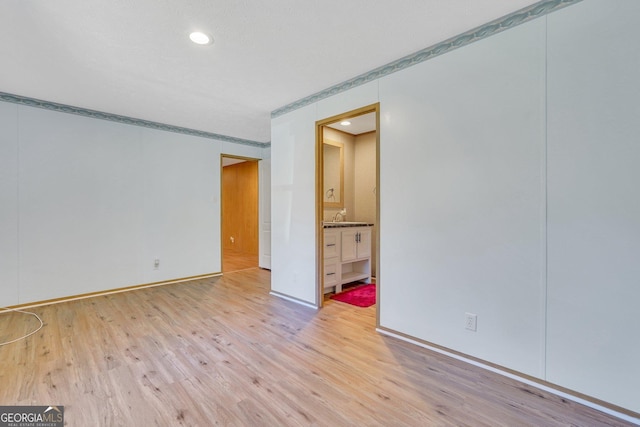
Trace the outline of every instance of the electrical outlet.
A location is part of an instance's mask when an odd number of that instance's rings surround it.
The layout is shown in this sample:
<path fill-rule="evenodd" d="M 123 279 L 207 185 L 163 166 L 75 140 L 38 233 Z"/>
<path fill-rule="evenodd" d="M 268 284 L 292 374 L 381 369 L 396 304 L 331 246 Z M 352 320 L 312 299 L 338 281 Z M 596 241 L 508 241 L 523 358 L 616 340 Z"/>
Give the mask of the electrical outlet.
<path fill-rule="evenodd" d="M 160 261 L 159 259 L 155 259 L 154 262 L 154 270 L 158 270 L 160 265 Z"/>
<path fill-rule="evenodd" d="M 477 331 L 477 315 L 472 313 L 465 313 L 465 329 L 472 331 Z"/>

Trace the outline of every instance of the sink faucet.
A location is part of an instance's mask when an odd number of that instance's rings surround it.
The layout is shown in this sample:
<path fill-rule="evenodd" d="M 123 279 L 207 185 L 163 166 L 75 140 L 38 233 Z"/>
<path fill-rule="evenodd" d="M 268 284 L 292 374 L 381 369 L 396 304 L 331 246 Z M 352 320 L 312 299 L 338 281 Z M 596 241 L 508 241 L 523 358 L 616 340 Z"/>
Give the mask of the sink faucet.
<path fill-rule="evenodd" d="M 333 222 L 340 222 L 345 220 L 346 216 L 346 209 L 343 208 L 343 209 L 335 214 L 333 218 Z"/>

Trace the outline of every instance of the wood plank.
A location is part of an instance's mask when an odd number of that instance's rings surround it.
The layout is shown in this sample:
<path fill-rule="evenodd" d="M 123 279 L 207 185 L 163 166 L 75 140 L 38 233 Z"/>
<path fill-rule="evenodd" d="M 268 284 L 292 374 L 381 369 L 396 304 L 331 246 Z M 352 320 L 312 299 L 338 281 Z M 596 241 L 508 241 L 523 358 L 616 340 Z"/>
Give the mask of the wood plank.
<path fill-rule="evenodd" d="M 258 255 L 240 252 L 232 248 L 230 249 L 224 249 L 222 264 L 223 273 L 227 273 L 258 267 Z"/>
<path fill-rule="evenodd" d="M 502 376 L 375 332 L 375 307 L 361 308 L 330 300 L 318 311 L 269 295 L 270 272 L 255 268 L 215 277 L 33 308 L 45 321 L 45 327 L 32 337 L 0 348 L 0 405 L 65 404 L 68 425 L 239 425 L 297 425 L 332 426 L 344 425 L 533 426 L 623 426 L 631 424 Z M 10 338 L 29 331 L 34 323 L 19 313 L 0 313 L 0 336 Z"/>

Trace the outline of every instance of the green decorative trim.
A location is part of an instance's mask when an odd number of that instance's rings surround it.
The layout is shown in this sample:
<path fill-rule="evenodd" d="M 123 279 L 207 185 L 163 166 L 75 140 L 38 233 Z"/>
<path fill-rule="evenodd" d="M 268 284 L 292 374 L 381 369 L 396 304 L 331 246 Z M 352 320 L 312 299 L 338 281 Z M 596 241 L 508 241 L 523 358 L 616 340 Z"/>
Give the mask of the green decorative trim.
<path fill-rule="evenodd" d="M 0 100 L 6 102 L 40 108 L 87 117 L 111 121 L 119 123 L 144 127 L 159 130 L 200 137 L 221 141 L 263 148 L 270 146 L 270 143 L 265 143 L 213 133 L 186 128 L 140 119 L 76 107 L 5 93 L 0 91 Z"/>
<path fill-rule="evenodd" d="M 544 0 L 535 4 L 490 22 L 486 24 L 409 55 L 343 82 L 289 104 L 273 111 L 270 117 L 275 118 L 292 111 L 353 88 L 428 60 L 463 46 L 470 44 L 519 25 L 583 0 Z"/>

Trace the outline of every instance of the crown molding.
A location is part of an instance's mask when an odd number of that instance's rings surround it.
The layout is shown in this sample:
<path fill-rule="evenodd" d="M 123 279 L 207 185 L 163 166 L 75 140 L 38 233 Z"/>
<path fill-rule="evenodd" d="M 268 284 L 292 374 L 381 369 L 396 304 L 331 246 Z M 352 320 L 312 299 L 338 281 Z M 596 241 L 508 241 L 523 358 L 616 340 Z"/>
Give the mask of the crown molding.
<path fill-rule="evenodd" d="M 73 114 L 91 118 L 105 120 L 125 124 L 144 127 L 159 130 L 211 139 L 227 142 L 263 148 L 270 147 L 270 142 L 266 143 L 197 130 L 140 119 L 108 113 L 71 106 L 2 92 L 0 92 L 0 100 L 11 103 L 50 110 L 58 112 Z"/>
<path fill-rule="evenodd" d="M 414 53 L 333 86 L 272 111 L 271 117 L 274 118 L 329 97 L 338 94 L 425 61 L 514 27 L 552 12 L 583 0 L 544 0 L 532 5 L 446 40 L 437 44 Z"/>

